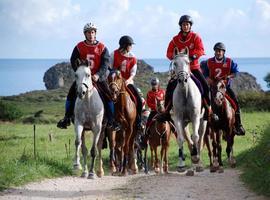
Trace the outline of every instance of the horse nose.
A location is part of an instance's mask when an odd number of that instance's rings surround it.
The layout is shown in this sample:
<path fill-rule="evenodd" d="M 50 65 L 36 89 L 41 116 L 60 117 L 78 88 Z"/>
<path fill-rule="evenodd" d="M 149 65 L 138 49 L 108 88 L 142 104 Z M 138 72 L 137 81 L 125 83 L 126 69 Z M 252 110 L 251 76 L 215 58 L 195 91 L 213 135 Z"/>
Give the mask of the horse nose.
<path fill-rule="evenodd" d="M 84 91 L 83 90 L 82 95 L 85 95 L 86 92 Z"/>

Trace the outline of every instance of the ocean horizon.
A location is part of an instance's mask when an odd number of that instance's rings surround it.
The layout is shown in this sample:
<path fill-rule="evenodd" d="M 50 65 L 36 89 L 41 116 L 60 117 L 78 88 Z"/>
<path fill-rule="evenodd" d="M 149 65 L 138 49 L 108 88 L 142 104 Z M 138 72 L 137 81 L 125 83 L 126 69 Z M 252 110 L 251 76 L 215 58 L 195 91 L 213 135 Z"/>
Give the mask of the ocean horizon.
<path fill-rule="evenodd" d="M 51 67 L 56 64 L 62 62 L 68 62 L 70 59 L 40 59 L 18 58 L 13 59 L 9 58 L 0 58 L 0 96 L 7 96 L 16 95 L 27 92 L 35 90 L 46 90 L 43 80 L 44 73 Z M 233 59 L 238 65 L 240 72 L 247 72 L 252 75 L 256 78 L 258 85 L 259 83 L 264 91 L 268 90 L 266 82 L 263 80 L 267 73 L 270 73 L 270 57 L 266 58 L 235 58 Z M 153 67 L 155 72 L 165 72 L 169 70 L 169 60 L 162 58 L 145 58 L 144 61 Z M 205 57 L 200 60 L 206 59 Z"/>

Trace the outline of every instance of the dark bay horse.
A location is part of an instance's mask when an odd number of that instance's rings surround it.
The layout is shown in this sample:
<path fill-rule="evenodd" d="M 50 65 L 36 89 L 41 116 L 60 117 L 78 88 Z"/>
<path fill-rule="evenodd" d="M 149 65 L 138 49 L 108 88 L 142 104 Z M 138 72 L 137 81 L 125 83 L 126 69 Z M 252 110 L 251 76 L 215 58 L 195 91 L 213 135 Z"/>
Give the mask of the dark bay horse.
<path fill-rule="evenodd" d="M 219 120 L 216 122 L 212 122 L 208 124 L 205 138 L 205 142 L 208 149 L 208 154 L 210 161 L 210 172 L 214 172 L 218 170 L 220 173 L 224 171 L 223 167 L 222 156 L 222 145 L 221 147 L 222 133 L 223 137 L 227 143 L 226 151 L 229 163 L 231 167 L 235 167 L 236 161 L 233 155 L 233 150 L 234 138 L 235 134 L 233 130 L 234 130 L 235 116 L 235 111 L 232 104 L 230 102 L 226 97 L 226 80 L 220 79 L 214 83 L 211 87 L 212 103 L 212 107 L 214 111 L 218 116 Z M 211 148 L 210 141 L 212 138 L 212 150 Z"/>
<path fill-rule="evenodd" d="M 115 104 L 115 117 L 117 121 L 122 125 L 122 129 L 116 133 L 114 132 L 109 136 L 110 144 L 110 161 L 111 173 L 120 172 L 124 175 L 127 175 L 128 168 L 132 169 L 132 173 L 137 173 L 138 169 L 134 155 L 134 140 L 136 136 L 136 132 L 135 123 L 137 113 L 136 110 L 136 106 L 127 90 L 124 79 L 122 77 L 120 71 L 114 71 L 116 72 L 111 72 L 108 78 L 109 87 L 111 92 L 112 97 Z M 118 166 L 118 171 L 116 170 L 116 166 Z"/>
<path fill-rule="evenodd" d="M 161 119 L 159 119 L 159 115 L 160 113 L 164 113 L 165 109 L 164 104 L 164 100 L 162 100 L 156 99 L 157 114 L 153 119 L 151 123 L 147 129 L 145 134 L 150 147 L 151 153 L 151 165 L 152 169 L 154 169 L 156 173 L 164 173 L 162 172 L 168 173 L 168 151 L 170 139 L 171 131 L 171 125 L 169 121 L 165 121 Z M 146 157 L 147 159 L 147 147 L 146 145 L 145 152 L 145 171 L 147 174 L 148 170 L 147 171 L 148 167 L 146 166 L 147 162 Z M 160 158 L 160 162 L 159 162 L 157 149 L 159 145 L 160 147 L 161 145 Z"/>

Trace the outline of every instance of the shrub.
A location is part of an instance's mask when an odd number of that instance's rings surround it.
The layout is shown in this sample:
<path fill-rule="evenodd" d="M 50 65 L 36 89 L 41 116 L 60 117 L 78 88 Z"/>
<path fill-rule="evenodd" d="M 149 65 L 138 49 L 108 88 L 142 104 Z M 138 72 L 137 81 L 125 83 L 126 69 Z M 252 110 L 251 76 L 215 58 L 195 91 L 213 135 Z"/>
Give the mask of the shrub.
<path fill-rule="evenodd" d="M 17 108 L 17 106 L 11 103 L 3 102 L 5 101 L 0 101 L 0 120 L 6 121 L 10 121 L 18 119 L 23 115 L 22 111 Z"/>
<path fill-rule="evenodd" d="M 240 107 L 247 111 L 270 111 L 270 95 L 269 93 L 257 92 L 242 92 L 244 93 L 239 93 L 238 96 Z"/>

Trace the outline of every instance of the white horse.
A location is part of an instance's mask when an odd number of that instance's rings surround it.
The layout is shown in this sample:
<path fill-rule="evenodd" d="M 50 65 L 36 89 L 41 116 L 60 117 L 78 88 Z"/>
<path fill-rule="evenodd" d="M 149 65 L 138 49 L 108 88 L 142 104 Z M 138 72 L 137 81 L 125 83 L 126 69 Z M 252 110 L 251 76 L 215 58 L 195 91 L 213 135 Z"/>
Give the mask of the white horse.
<path fill-rule="evenodd" d="M 77 96 L 74 113 L 75 113 L 75 120 L 74 124 L 75 128 L 75 146 L 76 148 L 75 153 L 74 164 L 73 166 L 75 171 L 81 169 L 80 158 L 80 147 L 82 147 L 83 161 L 84 159 L 82 177 L 94 178 L 94 170 L 96 153 L 98 146 L 99 165 L 99 169 L 97 174 L 100 178 L 104 173 L 102 166 L 101 150 L 102 148 L 102 139 L 100 136 L 102 129 L 102 123 L 104 115 L 104 108 L 103 103 L 97 89 L 93 86 L 91 76 L 91 72 L 89 67 L 87 63 L 81 63 L 79 60 L 78 67 L 75 73 L 75 77 L 77 88 Z M 93 134 L 92 146 L 90 152 L 91 158 L 91 162 L 89 172 L 89 176 L 87 169 L 87 148 L 85 142 L 85 130 L 91 130 Z M 100 142 L 99 137 L 101 140 Z"/>
<path fill-rule="evenodd" d="M 191 74 L 189 62 L 188 50 L 186 48 L 185 52 L 180 53 L 175 56 L 171 64 L 174 69 L 174 72 L 178 82 L 173 94 L 173 102 L 174 120 L 177 131 L 177 138 L 179 149 L 179 161 L 178 172 L 185 172 L 185 162 L 183 150 L 183 144 L 185 139 L 187 140 L 189 149 L 190 149 L 192 165 L 200 163 L 200 153 L 202 149 L 203 143 L 203 139 L 206 127 L 207 122 L 203 118 L 204 109 L 202 109 L 202 101 L 201 94 L 198 88 L 192 78 L 190 78 Z M 192 125 L 193 132 L 190 138 L 188 125 L 191 121 Z M 189 170 L 187 175 L 194 175 L 194 170 Z M 201 172 L 202 167 L 197 165 L 196 170 Z"/>

